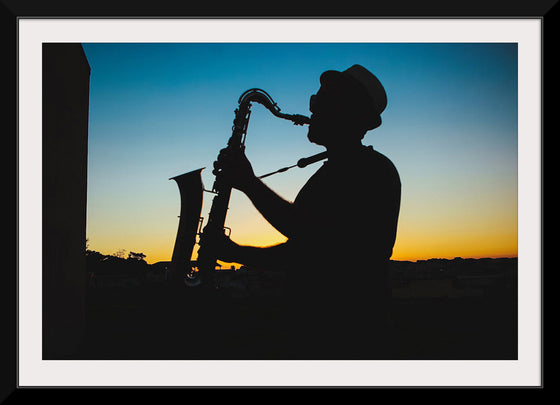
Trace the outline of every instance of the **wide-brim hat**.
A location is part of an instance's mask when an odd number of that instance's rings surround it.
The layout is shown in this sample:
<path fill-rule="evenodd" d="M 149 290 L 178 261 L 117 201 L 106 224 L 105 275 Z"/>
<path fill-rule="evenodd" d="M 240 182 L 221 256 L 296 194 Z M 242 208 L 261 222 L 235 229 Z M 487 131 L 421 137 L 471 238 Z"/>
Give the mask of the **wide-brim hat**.
<path fill-rule="evenodd" d="M 365 94 L 371 102 L 371 112 L 380 115 L 386 107 L 387 103 L 387 96 L 384 87 L 376 76 L 367 69 L 357 63 L 344 71 L 329 70 L 322 73 L 320 77 L 320 81 L 321 85 L 326 85 L 332 81 L 350 80 L 352 83 L 356 84 L 365 91 Z"/>

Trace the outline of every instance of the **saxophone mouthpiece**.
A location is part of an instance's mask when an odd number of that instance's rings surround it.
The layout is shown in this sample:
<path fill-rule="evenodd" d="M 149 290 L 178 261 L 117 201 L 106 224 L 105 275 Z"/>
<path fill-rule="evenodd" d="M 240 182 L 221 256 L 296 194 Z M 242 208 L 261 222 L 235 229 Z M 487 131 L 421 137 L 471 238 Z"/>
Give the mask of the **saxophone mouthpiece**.
<path fill-rule="evenodd" d="M 293 117 L 294 126 L 295 125 L 309 125 L 310 123 L 310 118 L 306 116 L 298 114 L 294 114 Z"/>

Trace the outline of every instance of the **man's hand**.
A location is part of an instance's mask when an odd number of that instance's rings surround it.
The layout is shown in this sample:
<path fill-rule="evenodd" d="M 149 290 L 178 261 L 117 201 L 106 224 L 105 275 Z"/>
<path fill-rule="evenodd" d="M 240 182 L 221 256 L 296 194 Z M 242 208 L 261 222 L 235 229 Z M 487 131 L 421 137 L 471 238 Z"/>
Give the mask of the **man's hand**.
<path fill-rule="evenodd" d="M 218 260 L 230 263 L 238 262 L 240 258 L 240 254 L 241 246 L 234 242 L 227 236 L 223 233 L 212 239 L 211 246 L 201 246 L 198 251 L 198 256 L 204 255 L 205 249 L 212 249 L 216 256 Z"/>
<path fill-rule="evenodd" d="M 245 192 L 250 185 L 256 178 L 253 170 L 251 164 L 244 153 L 244 149 L 232 150 L 226 148 L 221 150 L 217 159 L 214 163 L 214 169 L 213 174 L 229 184 L 233 187 L 241 191 Z"/>

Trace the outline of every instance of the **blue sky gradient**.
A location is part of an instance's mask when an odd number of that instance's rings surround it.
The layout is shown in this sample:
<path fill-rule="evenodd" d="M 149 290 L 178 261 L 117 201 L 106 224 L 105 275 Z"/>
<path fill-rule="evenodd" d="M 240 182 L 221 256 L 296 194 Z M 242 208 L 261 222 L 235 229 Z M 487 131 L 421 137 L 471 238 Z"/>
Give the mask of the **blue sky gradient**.
<path fill-rule="evenodd" d="M 239 96 L 248 88 L 257 87 L 269 92 L 283 112 L 308 115 L 309 96 L 319 89 L 319 75 L 326 70 L 343 70 L 358 62 L 376 74 L 387 90 L 388 102 L 381 127 L 367 134 L 363 141 L 388 156 L 399 170 L 404 190 L 394 259 L 413 260 L 434 257 L 466 257 L 515 256 L 517 249 L 517 45 L 488 43 L 318 43 L 153 43 L 147 44 L 87 43 L 82 44 L 91 67 L 88 175 L 88 236 L 90 248 L 109 255 L 120 249 L 146 253 L 148 262 L 170 260 L 177 227 L 180 201 L 177 186 L 168 178 L 202 167 L 210 168 L 220 149 L 226 146 Z M 274 117 L 262 106 L 254 104 L 247 139 L 247 154 L 257 174 L 264 174 L 324 150 L 306 139 L 306 129 Z M 241 243 L 262 245 L 283 241 L 283 237 L 261 219 L 244 195 L 234 192 L 228 217 L 233 239 Z M 293 198 L 318 165 L 266 178 L 266 183 L 289 200 Z M 209 188 L 214 180 L 209 169 L 203 171 L 203 183 Z M 348 198 L 360 198 L 359 190 L 348 190 Z M 209 205 L 205 203 L 202 215 L 206 216 Z"/>

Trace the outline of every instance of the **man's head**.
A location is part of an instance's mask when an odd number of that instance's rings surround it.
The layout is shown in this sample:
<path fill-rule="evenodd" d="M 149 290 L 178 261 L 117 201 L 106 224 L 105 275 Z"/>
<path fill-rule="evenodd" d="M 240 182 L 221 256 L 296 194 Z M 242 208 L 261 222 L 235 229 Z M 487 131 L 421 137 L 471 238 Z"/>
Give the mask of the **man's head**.
<path fill-rule="evenodd" d="M 367 131 L 378 127 L 381 123 L 381 113 L 385 109 L 387 102 L 385 90 L 377 78 L 365 68 L 359 65 L 354 65 L 343 72 L 331 70 L 324 72 L 320 78 L 321 85 L 317 94 L 311 96 L 310 102 L 311 120 L 308 137 L 311 142 L 327 146 L 334 143 L 353 142 L 357 140 L 361 140 Z"/>

